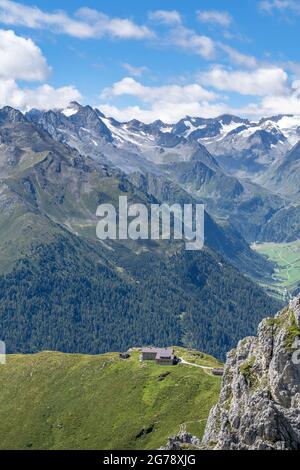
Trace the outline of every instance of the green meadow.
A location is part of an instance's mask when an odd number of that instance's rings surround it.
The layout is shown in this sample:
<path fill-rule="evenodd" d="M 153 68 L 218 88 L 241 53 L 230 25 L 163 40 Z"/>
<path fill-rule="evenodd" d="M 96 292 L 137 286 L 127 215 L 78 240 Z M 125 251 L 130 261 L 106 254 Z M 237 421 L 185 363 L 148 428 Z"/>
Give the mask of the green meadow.
<path fill-rule="evenodd" d="M 300 283 L 300 240 L 289 243 L 270 243 L 256 244 L 252 245 L 252 249 L 265 256 L 274 263 L 274 270 L 271 282 L 268 287 L 276 294 L 281 297 L 286 298 L 293 294 L 297 289 Z"/>
<path fill-rule="evenodd" d="M 202 436 L 210 409 L 218 401 L 221 378 L 213 376 L 210 370 L 198 368 L 190 365 L 163 366 L 150 362 L 140 362 L 138 350 L 133 350 L 129 360 L 121 360 L 116 352 L 98 356 L 74 355 L 51 352 L 46 352 L 34 355 L 16 355 L 8 356 L 7 364 L 0 366 L 0 449 L 156 449 L 166 444 L 168 437 L 177 433 L 182 426 L 195 435 Z M 176 353 L 188 361 L 207 366 L 221 366 L 217 360 L 196 351 L 189 351 L 177 348 Z"/>

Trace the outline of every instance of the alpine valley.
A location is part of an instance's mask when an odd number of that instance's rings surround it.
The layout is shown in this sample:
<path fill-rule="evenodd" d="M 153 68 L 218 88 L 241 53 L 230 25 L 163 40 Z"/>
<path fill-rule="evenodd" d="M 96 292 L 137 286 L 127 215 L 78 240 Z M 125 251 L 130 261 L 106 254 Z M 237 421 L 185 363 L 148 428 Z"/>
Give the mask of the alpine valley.
<path fill-rule="evenodd" d="M 267 374 L 265 365 L 251 355 L 261 338 L 241 343 L 227 361 L 226 372 L 241 349 L 246 366 L 235 370 L 236 377 L 224 377 L 220 401 L 211 413 L 205 434 L 204 429 L 211 407 L 217 403 L 221 386 L 219 377 L 212 376 L 212 369 L 220 367 L 225 355 L 245 336 L 253 335 L 262 319 L 268 316 L 266 335 L 275 336 L 281 351 L 284 342 L 276 329 L 281 316 L 273 317 L 283 304 L 300 290 L 300 117 L 287 115 L 275 116 L 255 122 L 230 115 L 209 119 L 187 117 L 173 125 L 158 120 L 149 125 L 138 121 L 118 122 L 96 109 L 73 102 L 65 109 L 32 110 L 24 114 L 9 106 L 0 110 L 0 335 L 5 340 L 9 364 L 0 373 L 4 391 L 0 398 L 1 423 L 6 430 L 3 448 L 158 448 L 184 424 L 192 434 L 183 432 L 172 440 L 173 445 L 193 444 L 204 435 L 204 446 L 220 448 L 268 447 L 266 432 L 256 446 L 254 437 L 246 436 L 234 420 L 236 408 L 230 404 L 231 435 L 220 426 L 224 417 L 225 387 L 242 381 L 245 404 L 249 398 L 249 367 Z M 205 247 L 199 251 L 186 251 L 184 242 L 171 240 L 99 240 L 96 236 L 98 204 L 109 203 L 118 208 L 119 196 L 127 196 L 129 202 L 150 205 L 154 203 L 205 203 Z M 187 361 L 164 372 L 157 364 L 141 365 L 137 349 L 143 345 L 174 346 L 178 356 Z M 38 389 L 35 409 L 29 415 L 18 399 L 11 404 L 20 410 L 12 421 L 9 398 L 22 382 L 23 391 L 29 397 Z M 285 335 L 292 329 L 293 338 L 298 336 L 298 318 L 287 316 Z M 277 438 L 278 446 L 296 447 L 298 440 Z M 131 359 L 122 362 L 114 351 L 129 350 Z M 92 413 L 98 394 L 107 405 Z M 91 432 L 100 420 L 104 424 L 102 434 Z M 180 387 L 181 395 L 171 393 L 175 386 Z M 122 401 L 115 407 L 121 389 Z M 84 378 L 84 391 L 78 392 Z M 113 419 L 115 424 L 114 434 L 110 425 Z M 25 433 L 24 423 L 32 430 Z"/>
<path fill-rule="evenodd" d="M 197 348 L 223 359 L 226 352 L 242 337 L 254 332 L 260 320 L 268 314 L 275 313 L 283 300 L 298 289 L 300 274 L 289 286 L 278 285 L 278 264 L 252 247 L 297 241 L 300 230 L 300 198 L 297 186 L 299 152 L 297 142 L 300 120 L 293 116 L 276 116 L 256 123 L 230 115 L 221 116 L 215 119 L 187 118 L 173 125 L 157 121 L 150 125 L 134 120 L 123 124 L 105 116 L 97 109 L 72 102 L 68 108 L 45 111 L 32 110 L 25 114 L 7 106 L 0 111 L 0 192 L 1 217 L 0 240 L 1 277 L 0 330 L 10 353 L 31 353 L 43 350 L 58 350 L 63 352 L 102 353 L 144 344 L 175 344 Z M 96 237 L 96 206 L 105 201 L 117 206 L 119 195 L 126 195 L 129 201 L 150 203 L 154 201 L 172 203 L 203 202 L 206 208 L 205 225 L 205 248 L 199 252 L 186 252 L 182 243 L 161 241 L 99 241 Z"/>

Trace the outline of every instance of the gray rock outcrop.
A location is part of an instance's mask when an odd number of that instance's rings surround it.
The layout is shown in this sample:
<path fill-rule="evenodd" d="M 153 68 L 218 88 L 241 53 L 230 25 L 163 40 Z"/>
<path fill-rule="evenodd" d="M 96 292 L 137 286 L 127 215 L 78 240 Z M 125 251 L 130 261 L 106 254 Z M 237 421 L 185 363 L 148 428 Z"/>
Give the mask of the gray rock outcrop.
<path fill-rule="evenodd" d="M 203 447 L 218 450 L 300 450 L 300 297 L 290 301 L 290 306 L 272 318 L 263 320 L 259 326 L 257 336 L 246 338 L 239 342 L 237 348 L 228 354 L 224 374 L 220 398 L 218 403 L 211 411 L 207 424 L 203 440 Z"/>
<path fill-rule="evenodd" d="M 201 440 L 195 436 L 185 431 L 181 431 L 175 436 L 169 438 L 168 441 L 167 445 L 165 447 L 161 447 L 160 450 L 181 450 L 185 447 L 198 448 L 200 448 L 201 444 Z"/>

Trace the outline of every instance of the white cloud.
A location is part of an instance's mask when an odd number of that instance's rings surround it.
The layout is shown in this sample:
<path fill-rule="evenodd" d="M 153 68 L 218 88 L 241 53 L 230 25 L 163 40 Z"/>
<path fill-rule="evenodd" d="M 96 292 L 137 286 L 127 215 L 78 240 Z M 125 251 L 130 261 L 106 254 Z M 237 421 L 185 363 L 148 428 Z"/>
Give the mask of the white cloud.
<path fill-rule="evenodd" d="M 279 114 L 294 114 L 299 115 L 300 105 L 300 81 L 298 80 L 292 84 L 289 95 L 285 96 L 272 95 L 264 97 L 259 104 L 249 104 L 243 111 L 249 115 L 268 116 Z"/>
<path fill-rule="evenodd" d="M 234 114 L 248 117 L 259 118 L 283 114 L 300 115 L 300 80 L 295 80 L 284 94 L 271 94 L 261 97 L 260 101 L 253 103 L 250 102 L 248 105 L 239 108 L 233 109 L 230 112 Z"/>
<path fill-rule="evenodd" d="M 171 30 L 168 37 L 167 42 L 169 44 L 198 55 L 208 60 L 215 58 L 216 49 L 214 41 L 210 38 L 203 35 L 199 35 L 192 30 L 180 25 Z"/>
<path fill-rule="evenodd" d="M 76 12 L 76 16 L 82 20 L 85 24 L 90 26 L 92 33 L 90 37 L 100 37 L 106 35 L 116 38 L 123 39 L 141 39 L 153 37 L 154 33 L 149 30 L 146 26 L 140 26 L 135 24 L 132 20 L 125 18 L 110 18 L 106 15 L 93 9 L 87 8 L 81 8 Z"/>
<path fill-rule="evenodd" d="M 39 87 L 31 89 L 19 87 L 17 83 L 12 79 L 0 79 L 0 107 L 8 105 L 21 110 L 22 111 L 27 111 L 33 108 L 40 109 L 45 109 L 66 107 L 71 101 L 78 101 L 82 99 L 80 92 L 74 86 L 67 86 L 56 89 L 50 86 L 45 84 Z"/>
<path fill-rule="evenodd" d="M 163 38 L 158 38 L 159 42 L 159 46 L 172 46 L 183 50 L 189 53 L 195 54 L 200 56 L 206 60 L 213 60 L 221 52 L 226 54 L 229 58 L 231 62 L 237 65 L 249 68 L 253 68 L 257 67 L 257 61 L 255 57 L 240 52 L 232 47 L 221 42 L 215 41 L 211 38 L 205 35 L 201 35 L 197 33 L 192 29 L 185 27 L 182 23 L 181 17 L 179 17 L 177 22 L 175 17 L 172 21 L 172 14 L 169 19 L 169 14 L 178 12 L 159 11 L 150 13 L 152 15 L 156 14 L 158 18 L 169 26 L 166 36 Z"/>
<path fill-rule="evenodd" d="M 207 72 L 200 74 L 199 78 L 200 82 L 206 85 L 209 85 L 219 90 L 235 92 L 244 95 L 262 96 L 275 95 L 284 95 L 288 93 L 288 75 L 283 69 L 278 67 L 268 68 L 258 68 L 252 71 L 228 70 L 221 66 L 214 66 Z"/>
<path fill-rule="evenodd" d="M 125 107 L 123 108 L 107 103 L 103 103 L 99 106 L 101 110 L 105 115 L 113 117 L 120 121 L 128 121 L 132 119 L 138 119 L 144 122 L 149 123 L 159 119 L 167 123 L 175 123 L 187 116 L 198 116 L 206 118 L 214 118 L 219 115 L 227 113 L 251 118 L 258 118 L 271 116 L 281 114 L 292 114 L 299 115 L 300 105 L 300 83 L 294 84 L 294 88 L 289 95 L 273 95 L 262 97 L 260 101 L 256 103 L 250 103 L 242 107 L 231 107 L 228 103 L 220 101 L 213 102 L 209 101 L 180 102 L 175 105 L 166 98 L 164 101 L 156 101 L 147 107 L 138 105 Z"/>
<path fill-rule="evenodd" d="M 181 19 L 181 15 L 175 10 L 158 10 L 150 12 L 149 11 L 149 16 L 148 14 L 150 20 L 159 22 L 165 24 L 169 25 L 176 24 L 180 24 L 182 20 Z"/>
<path fill-rule="evenodd" d="M 241 53 L 235 49 L 230 46 L 224 44 L 220 44 L 219 46 L 228 56 L 231 62 L 237 65 L 249 68 L 253 68 L 257 67 L 258 64 L 256 58 L 253 56 L 248 55 Z"/>
<path fill-rule="evenodd" d="M 224 11 L 212 10 L 205 10 L 201 11 L 197 11 L 197 17 L 199 21 L 206 23 L 216 24 L 226 28 L 230 26 L 233 20 L 231 16 L 228 12 Z"/>
<path fill-rule="evenodd" d="M 61 33 L 80 38 L 97 38 L 105 36 L 122 39 L 140 39 L 152 37 L 153 33 L 145 26 L 136 25 L 132 20 L 125 18 L 111 18 L 99 11 L 88 8 L 82 8 L 75 12 L 74 18 L 63 11 L 59 11 L 52 13 L 45 12 L 36 7 L 24 5 L 10 0 L 0 0 L 0 21 L 5 24 L 10 25 L 17 25 L 35 29 L 46 29 L 56 33 Z"/>
<path fill-rule="evenodd" d="M 297 62 L 289 60 L 290 61 L 284 61 L 278 64 L 281 67 L 286 70 L 291 74 L 291 78 L 294 79 L 298 77 L 300 77 L 300 64 Z"/>
<path fill-rule="evenodd" d="M 66 86 L 56 89 L 46 84 L 33 88 L 20 87 L 18 83 L 19 79 L 26 82 L 45 80 L 49 74 L 50 69 L 40 49 L 32 40 L 16 35 L 14 31 L 0 30 L 0 107 L 7 105 L 17 108 L 23 111 L 33 108 L 43 109 L 66 106 L 71 101 L 81 99 L 81 95 L 77 89 L 73 86 Z"/>
<path fill-rule="evenodd" d="M 290 11 L 291 13 L 300 14 L 300 5 L 298 0 L 265 0 L 260 2 L 259 6 L 260 10 L 266 13 L 271 14 L 275 11 L 278 11 L 282 13 L 286 11 Z"/>
<path fill-rule="evenodd" d="M 150 108 L 144 108 L 137 105 L 123 108 L 108 104 L 101 104 L 100 107 L 101 111 L 106 115 L 114 118 L 122 122 L 128 121 L 132 119 L 138 119 L 143 122 L 150 123 L 157 120 L 161 120 L 166 123 L 175 123 L 187 116 L 200 116 L 208 118 L 212 118 L 231 111 L 226 105 L 219 103 L 198 102 L 188 103 L 178 103 L 175 108 L 173 103 L 171 103 L 166 100 L 166 101 L 154 103 Z"/>
<path fill-rule="evenodd" d="M 105 114 L 121 121 L 127 121 L 131 119 L 138 119 L 144 122 L 151 122 L 160 119 L 168 123 L 173 123 L 187 116 L 215 117 L 221 114 L 226 113 L 248 117 L 257 118 L 279 114 L 299 114 L 300 106 L 300 80 L 296 80 L 290 85 L 287 73 L 281 68 L 259 68 L 253 71 L 238 71 L 226 70 L 220 67 L 215 67 L 211 70 L 200 76 L 200 81 L 221 90 L 236 92 L 243 95 L 251 95 L 257 99 L 254 103 L 250 101 L 242 107 L 232 107 L 227 97 L 215 94 L 196 83 L 183 86 L 175 85 L 169 85 L 158 87 L 146 86 L 131 78 L 127 77 L 104 90 L 101 95 L 102 103 L 99 107 Z M 126 95 L 134 97 L 138 104 L 124 107 L 114 105 L 113 100 Z"/>
<path fill-rule="evenodd" d="M 207 60 L 214 59 L 217 53 L 221 51 L 226 53 L 232 63 L 252 68 L 258 66 L 255 57 L 243 54 L 231 47 L 220 42 L 216 42 L 207 36 L 198 34 L 193 30 L 186 27 L 182 23 L 182 19 L 179 13 L 176 11 L 157 10 L 149 13 L 149 18 L 165 24 L 169 27 L 166 39 L 159 38 L 159 45 L 178 47 L 186 51 L 200 56 Z M 203 21 L 208 22 L 213 22 L 221 24 L 224 26 L 229 26 L 232 20 L 231 16 L 227 12 L 213 11 L 198 11 L 198 18 Z"/>
<path fill-rule="evenodd" d="M 17 108 L 24 111 L 34 108 L 43 109 L 66 106 L 71 101 L 81 99 L 81 95 L 77 89 L 73 86 L 66 86 L 56 89 L 46 84 L 33 88 L 20 87 L 17 81 L 21 80 L 26 82 L 37 81 L 43 81 L 49 76 L 50 69 L 40 49 L 32 40 L 16 35 L 14 31 L 0 30 L 0 107 L 7 105 Z"/>
<path fill-rule="evenodd" d="M 128 63 L 122 63 L 123 68 L 129 72 L 129 74 L 135 77 L 139 77 L 143 75 L 143 73 L 147 71 L 148 69 L 148 67 L 144 66 L 137 67 L 132 65 Z"/>
<path fill-rule="evenodd" d="M 135 118 L 139 119 L 145 122 L 152 122 L 158 119 L 161 119 L 166 122 L 176 122 L 187 115 L 199 115 L 207 117 L 211 117 L 222 113 L 229 108 L 222 103 L 214 103 L 218 97 L 216 94 L 204 89 L 201 85 L 194 83 L 182 86 L 178 85 L 168 85 L 157 87 L 146 86 L 130 77 L 126 77 L 122 80 L 115 83 L 111 87 L 104 90 L 101 95 L 102 103 L 100 106 L 101 110 L 107 115 L 122 121 L 126 121 Z M 120 108 L 109 102 L 112 99 L 126 95 L 131 96 L 138 100 L 141 104 Z"/>
<path fill-rule="evenodd" d="M 19 79 L 29 81 L 39 81 L 43 80 L 48 76 L 50 69 L 41 51 L 34 43 L 31 39 L 26 39 L 16 35 L 12 30 L 0 30 L 0 78 L 6 78 Z"/>
<path fill-rule="evenodd" d="M 153 102 L 167 99 L 167 101 L 172 103 L 191 102 L 199 100 L 213 100 L 217 96 L 212 92 L 208 91 L 198 84 L 192 84 L 183 86 L 177 85 L 170 85 L 155 87 L 146 86 L 130 77 L 124 77 L 121 81 L 114 83 L 112 87 L 105 89 L 100 96 L 104 99 L 126 95 L 137 97 L 142 101 L 146 103 L 153 103 Z"/>

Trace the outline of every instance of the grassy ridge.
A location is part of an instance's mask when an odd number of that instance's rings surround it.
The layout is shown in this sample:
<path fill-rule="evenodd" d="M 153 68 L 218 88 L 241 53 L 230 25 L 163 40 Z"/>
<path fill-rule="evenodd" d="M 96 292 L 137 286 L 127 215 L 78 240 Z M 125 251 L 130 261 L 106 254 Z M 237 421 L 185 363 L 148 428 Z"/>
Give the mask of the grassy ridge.
<path fill-rule="evenodd" d="M 169 436 L 179 431 L 180 424 L 186 423 L 187 429 L 198 436 L 202 435 L 209 411 L 218 398 L 220 387 L 220 378 L 212 376 L 209 371 L 186 365 L 180 365 L 171 367 L 159 366 L 154 363 L 140 363 L 138 351 L 134 351 L 130 359 L 122 362 L 116 353 L 112 353 L 99 356 L 73 355 L 47 352 L 34 355 L 22 355 L 8 356 L 7 366 L 0 366 L 0 449 L 154 449 L 164 444 Z M 199 364 L 217 366 L 219 362 L 210 357 L 177 349 L 177 353 Z"/>

